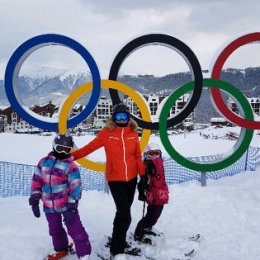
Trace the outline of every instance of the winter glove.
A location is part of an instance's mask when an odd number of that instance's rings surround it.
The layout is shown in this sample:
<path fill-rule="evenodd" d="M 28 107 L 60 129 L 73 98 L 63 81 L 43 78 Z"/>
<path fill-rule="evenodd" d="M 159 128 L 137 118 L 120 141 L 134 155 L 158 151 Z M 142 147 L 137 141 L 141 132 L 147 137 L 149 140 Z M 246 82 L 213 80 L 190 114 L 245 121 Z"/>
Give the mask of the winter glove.
<path fill-rule="evenodd" d="M 146 199 L 146 193 L 148 189 L 148 178 L 145 174 L 144 176 L 142 176 L 137 186 L 138 192 L 139 192 L 138 199 L 138 200 L 143 201 L 147 200 Z"/>
<path fill-rule="evenodd" d="M 39 199 L 37 199 L 30 197 L 29 200 L 29 205 L 33 206 L 32 207 L 32 210 L 35 217 L 38 218 L 40 217 L 40 212 L 39 203 Z"/>
<path fill-rule="evenodd" d="M 75 214 L 77 213 L 77 209 L 78 203 L 68 203 L 67 206 L 67 212 L 66 210 L 63 214 L 64 218 L 64 221 L 66 225 L 70 225 L 74 223 L 75 219 Z"/>
<path fill-rule="evenodd" d="M 146 169 L 146 173 L 151 176 L 155 176 L 156 174 L 156 168 L 152 160 L 146 160 L 145 163 Z"/>

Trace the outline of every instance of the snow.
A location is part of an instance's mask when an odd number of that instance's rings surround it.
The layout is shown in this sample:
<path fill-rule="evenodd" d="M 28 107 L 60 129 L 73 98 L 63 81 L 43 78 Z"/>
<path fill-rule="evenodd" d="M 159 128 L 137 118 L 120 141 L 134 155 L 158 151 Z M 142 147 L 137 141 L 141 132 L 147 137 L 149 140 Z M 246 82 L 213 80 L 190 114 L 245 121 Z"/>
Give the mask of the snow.
<path fill-rule="evenodd" d="M 65 79 L 69 77 L 70 77 L 74 78 L 75 82 L 70 85 L 73 86 L 74 86 L 76 81 L 77 80 L 79 76 L 84 75 L 91 77 L 91 76 L 88 71 L 87 67 L 79 67 L 77 68 L 73 68 L 72 70 L 72 68 L 65 71 L 64 72 L 60 77 L 61 81 L 67 80 Z"/>
<path fill-rule="evenodd" d="M 222 153 L 228 153 L 228 151 L 232 149 L 236 142 L 236 141 L 227 140 L 223 138 L 228 132 L 235 132 L 239 134 L 241 128 L 237 127 L 226 127 L 222 128 L 208 127 L 207 129 L 189 133 L 186 132 L 169 136 L 172 144 L 177 151 L 183 155 L 191 157 L 196 156 L 210 155 Z M 0 160 L 9 162 L 20 163 L 35 165 L 38 163 L 39 159 L 46 155 L 50 151 L 51 145 L 55 135 L 55 133 L 50 133 L 50 136 L 43 136 L 24 134 L 17 135 L 9 133 L 0 133 L 0 144 L 5 148 L 0 150 Z M 74 137 L 77 147 L 82 147 L 94 138 L 94 135 L 85 135 L 87 136 Z M 91 160 L 105 161 L 105 153 L 103 147 L 88 156 Z M 160 145 L 164 157 L 169 157 L 169 156 L 161 143 L 159 136 L 151 135 L 150 142 L 157 143 Z M 255 130 L 253 139 L 250 145 L 256 147 L 260 147 L 260 133 Z M 215 138 L 205 139 L 203 138 L 202 133 Z"/>
<path fill-rule="evenodd" d="M 147 247 L 142 250 L 148 255 L 152 255 L 158 260 L 162 259 L 166 260 L 173 256 L 180 256 L 183 248 L 196 248 L 195 254 L 190 258 L 194 260 L 254 260 L 259 259 L 260 251 L 259 243 L 260 239 L 260 194 L 259 190 L 260 182 L 260 168 L 255 172 L 247 172 L 216 180 L 208 180 L 206 187 L 201 187 L 199 183 L 195 181 L 186 182 L 182 184 L 170 186 L 170 202 L 165 208 L 155 228 L 164 232 L 164 237 L 158 238 L 157 247 Z M 0 219 L 0 259 L 31 260 L 40 260 L 52 250 L 51 238 L 48 234 L 47 222 L 43 213 L 39 219 L 34 217 L 28 204 L 28 197 L 12 197 L 10 198 L 0 198 L 0 206 L 1 210 Z M 82 221 L 89 235 L 93 251 L 90 260 L 98 260 L 95 252 L 100 251 L 100 246 L 106 240 L 105 236 L 111 234 L 115 208 L 111 195 L 96 191 L 84 191 L 79 205 L 79 209 Z M 19 135 L 2 133 L 0 137 L 1 148 L 0 153 L 0 160 L 19 163 L 36 164 L 40 158 L 48 153 L 54 136 Z M 187 133 L 169 136 L 177 150 L 188 156 L 198 156 L 204 154 L 214 154 L 220 151 L 224 152 L 234 145 L 235 141 L 231 141 L 223 139 L 204 139 L 198 132 L 191 134 Z M 132 208 L 132 220 L 129 232 L 134 232 L 135 227 L 142 215 L 143 203 L 137 200 L 137 193 Z M 229 131 L 239 132 L 239 128 L 224 128 L 216 129 L 212 127 L 202 130 L 202 133 L 218 136 L 222 136 Z M 95 137 L 90 135 L 75 138 L 77 145 L 81 146 Z M 196 233 L 201 233 L 201 239 L 197 242 L 191 242 L 186 238 Z M 102 149 L 92 154 L 90 158 L 97 160 L 104 158 Z M 260 147 L 259 136 L 256 131 L 251 145 Z M 160 142 L 158 136 L 151 136 L 151 142 Z M 145 258 L 128 256 L 129 260 L 140 260 Z M 164 156 L 168 156 L 163 148 Z"/>
<path fill-rule="evenodd" d="M 27 70 L 24 68 L 22 68 L 20 73 L 22 77 L 23 76 L 28 76 L 35 79 L 50 78 L 57 77 L 65 73 L 66 71 L 66 69 L 64 68 L 41 66 L 39 68 L 35 69 L 32 70 L 31 68 L 28 70 Z"/>
<path fill-rule="evenodd" d="M 218 118 L 212 118 L 211 117 L 210 122 L 226 122 L 226 119 L 225 119 L 221 117 L 216 117 Z"/>
<path fill-rule="evenodd" d="M 9 107 L 7 106 L 0 106 L 0 110 L 4 110 Z"/>

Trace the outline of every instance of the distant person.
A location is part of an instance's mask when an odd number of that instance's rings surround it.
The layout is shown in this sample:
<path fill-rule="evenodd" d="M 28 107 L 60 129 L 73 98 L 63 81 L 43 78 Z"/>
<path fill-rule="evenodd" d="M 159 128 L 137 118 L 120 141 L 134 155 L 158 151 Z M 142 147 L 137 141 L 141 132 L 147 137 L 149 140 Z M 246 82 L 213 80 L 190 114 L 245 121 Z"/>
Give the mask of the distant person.
<path fill-rule="evenodd" d="M 138 188 L 139 194 L 138 199 L 148 203 L 147 212 L 145 216 L 139 221 L 135 230 L 134 238 L 139 241 L 143 243 L 151 243 L 151 239 L 150 239 L 144 235 L 158 235 L 152 229 L 157 222 L 163 210 L 165 204 L 167 204 L 169 199 L 169 194 L 168 187 L 165 180 L 164 168 L 161 150 L 158 144 L 152 143 L 145 148 L 144 157 L 144 162 L 146 170 L 146 175 L 142 176 L 140 181 L 138 184 Z"/>
<path fill-rule="evenodd" d="M 89 256 L 91 253 L 91 247 L 88 236 L 80 220 L 78 209 L 78 202 L 81 197 L 81 193 L 82 189 L 81 184 L 80 173 L 77 166 L 71 158 L 70 153 L 73 146 L 73 141 L 71 136 L 62 134 L 55 137 L 53 144 L 53 151 L 39 161 L 38 165 L 32 178 L 31 191 L 31 195 L 29 200 L 34 216 L 38 218 L 40 217 L 39 201 L 42 200 L 44 212 L 48 222 L 49 229 L 49 233 L 52 239 L 54 250 L 53 254 L 48 255 L 48 260 L 56 260 L 68 255 L 70 248 L 67 234 L 62 224 L 62 217 L 67 229 L 68 233 L 74 241 L 77 255 L 80 260 L 90 260 Z"/>
<path fill-rule="evenodd" d="M 106 155 L 106 167 L 105 174 L 116 208 L 116 212 L 113 224 L 113 229 L 110 249 L 111 259 L 116 260 L 125 260 L 125 254 L 131 254 L 137 249 L 133 248 L 130 248 L 126 241 L 126 234 L 131 222 L 131 206 L 133 202 L 137 181 L 137 175 L 144 176 L 145 170 L 141 156 L 140 145 L 137 129 L 137 124 L 134 120 L 130 118 L 128 107 L 124 103 L 120 103 L 114 106 L 112 116 L 107 120 L 106 125 L 100 132 L 94 140 L 82 148 L 72 153 L 75 160 L 83 157 L 102 147 L 104 147 Z"/>

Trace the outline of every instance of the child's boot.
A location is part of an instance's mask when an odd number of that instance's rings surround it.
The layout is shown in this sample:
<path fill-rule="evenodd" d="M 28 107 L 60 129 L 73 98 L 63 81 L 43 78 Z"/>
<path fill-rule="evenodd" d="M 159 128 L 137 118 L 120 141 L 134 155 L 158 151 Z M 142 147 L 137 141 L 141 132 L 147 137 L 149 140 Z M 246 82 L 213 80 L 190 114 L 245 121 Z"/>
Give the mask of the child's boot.
<path fill-rule="evenodd" d="M 152 244 L 152 240 L 150 238 L 146 237 L 143 235 L 139 236 L 135 235 L 134 238 L 135 241 L 139 241 L 140 243 L 147 244 Z"/>
<path fill-rule="evenodd" d="M 70 243 L 67 249 L 62 251 L 54 251 L 52 254 L 48 255 L 48 260 L 57 260 L 62 258 L 66 256 L 68 256 L 69 252 L 70 254 L 74 254 L 76 253 L 73 247 L 73 243 Z"/>
<path fill-rule="evenodd" d="M 68 251 L 66 250 L 62 251 L 56 251 L 50 255 L 48 255 L 48 260 L 58 260 L 68 255 Z"/>

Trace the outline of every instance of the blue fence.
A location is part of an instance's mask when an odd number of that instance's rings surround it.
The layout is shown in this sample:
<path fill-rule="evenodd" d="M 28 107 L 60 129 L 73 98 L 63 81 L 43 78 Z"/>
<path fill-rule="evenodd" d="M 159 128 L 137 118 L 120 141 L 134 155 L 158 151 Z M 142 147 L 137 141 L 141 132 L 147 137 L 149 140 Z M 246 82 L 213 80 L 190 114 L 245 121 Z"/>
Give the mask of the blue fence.
<path fill-rule="evenodd" d="M 21 196 L 26 196 L 30 194 L 31 179 L 34 172 L 35 166 L 31 165 L 18 164 L 0 161 L 0 197 Z M 258 168 L 260 168 L 260 148 L 249 147 L 246 153 L 234 164 L 224 169 L 217 171 L 209 172 L 207 177 L 213 179 L 217 179 L 228 176 L 232 176 L 239 173 L 247 171 L 254 171 Z M 201 173 L 196 171 L 190 170 L 182 166 L 170 158 L 164 158 L 165 172 L 166 180 L 168 184 L 178 184 L 186 181 L 195 180 L 200 181 Z M 100 191 L 105 189 L 105 179 L 103 173 L 97 172 L 80 167 L 82 181 L 84 190 L 96 190 Z M 215 159 L 222 155 L 215 155 L 213 156 L 193 157 L 192 160 L 203 162 L 209 162 Z"/>

